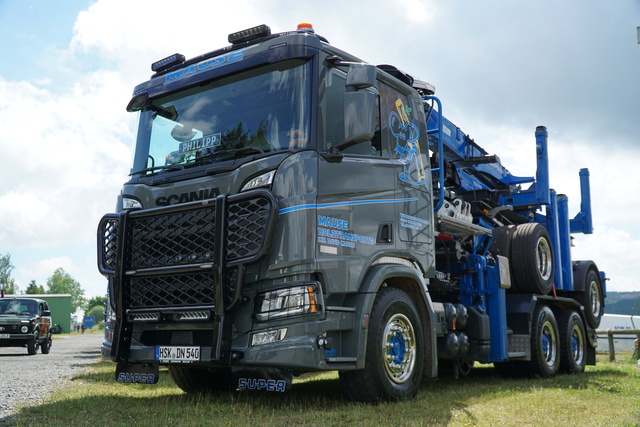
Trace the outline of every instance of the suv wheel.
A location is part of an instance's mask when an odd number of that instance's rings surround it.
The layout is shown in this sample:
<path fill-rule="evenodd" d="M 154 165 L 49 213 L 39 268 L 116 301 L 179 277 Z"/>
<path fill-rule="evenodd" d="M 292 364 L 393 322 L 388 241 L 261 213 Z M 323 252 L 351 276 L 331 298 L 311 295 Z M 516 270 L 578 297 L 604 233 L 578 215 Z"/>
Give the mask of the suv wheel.
<path fill-rule="evenodd" d="M 39 334 L 36 332 L 32 338 L 28 340 L 27 345 L 28 354 L 30 355 L 34 355 L 36 354 L 39 347 Z"/>
<path fill-rule="evenodd" d="M 49 354 L 52 343 L 52 339 L 51 334 L 50 332 L 47 337 L 44 339 L 40 345 L 40 349 L 43 354 Z"/>

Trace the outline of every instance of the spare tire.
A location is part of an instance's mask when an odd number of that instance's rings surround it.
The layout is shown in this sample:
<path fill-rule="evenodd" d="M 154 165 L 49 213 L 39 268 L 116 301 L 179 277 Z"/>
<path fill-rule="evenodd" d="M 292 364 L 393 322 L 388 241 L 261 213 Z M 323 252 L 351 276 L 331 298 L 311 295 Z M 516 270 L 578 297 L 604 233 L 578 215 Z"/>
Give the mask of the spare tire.
<path fill-rule="evenodd" d="M 511 263 L 512 277 L 518 291 L 522 293 L 535 293 L 546 295 L 552 290 L 554 278 L 554 263 L 553 252 L 549 234 L 545 226 L 539 223 L 526 223 L 517 226 L 511 242 Z"/>

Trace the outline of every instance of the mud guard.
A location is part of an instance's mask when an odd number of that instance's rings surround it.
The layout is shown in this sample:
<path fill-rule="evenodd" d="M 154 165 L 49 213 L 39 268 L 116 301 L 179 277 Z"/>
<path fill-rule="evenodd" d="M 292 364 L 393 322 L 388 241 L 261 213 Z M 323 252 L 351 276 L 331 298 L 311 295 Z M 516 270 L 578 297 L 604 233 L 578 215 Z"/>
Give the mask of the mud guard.
<path fill-rule="evenodd" d="M 236 385 L 238 390 L 247 390 L 273 392 L 287 392 L 291 391 L 292 381 L 292 372 L 276 368 L 234 368 L 232 370 L 233 380 Z"/>

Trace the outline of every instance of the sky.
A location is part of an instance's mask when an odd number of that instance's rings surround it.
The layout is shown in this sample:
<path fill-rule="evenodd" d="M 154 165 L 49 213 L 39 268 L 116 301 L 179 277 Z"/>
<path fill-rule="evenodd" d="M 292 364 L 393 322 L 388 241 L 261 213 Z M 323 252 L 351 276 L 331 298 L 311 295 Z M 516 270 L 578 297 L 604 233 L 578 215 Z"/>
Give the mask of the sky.
<path fill-rule="evenodd" d="M 135 85 L 149 78 L 151 63 L 179 51 L 188 58 L 228 45 L 227 34 L 265 23 L 275 32 L 294 30 L 299 22 L 309 22 L 333 44 L 373 64 L 391 64 L 435 86 L 445 115 L 491 154 L 496 154 L 514 175 L 535 176 L 535 127 L 544 124 L 548 129 L 552 188 L 569 196 L 571 218 L 580 210 L 579 168 L 590 169 L 594 230 L 592 235 L 574 235 L 573 259 L 592 259 L 608 274 L 608 291 L 640 291 L 637 268 L 640 263 L 640 59 L 636 28 L 640 23 L 640 1 L 540 0 L 533 2 L 486 0 L 364 0 L 311 2 L 284 0 L 259 1 L 75 0 L 0 0 L 0 158 L 0 255 L 11 254 L 12 276 L 23 292 L 31 280 L 43 285 L 59 266 L 81 283 L 87 297 L 105 295 L 107 283 L 96 268 L 96 227 L 103 214 L 114 211 L 116 198 L 130 168 L 135 116 L 124 111 Z"/>

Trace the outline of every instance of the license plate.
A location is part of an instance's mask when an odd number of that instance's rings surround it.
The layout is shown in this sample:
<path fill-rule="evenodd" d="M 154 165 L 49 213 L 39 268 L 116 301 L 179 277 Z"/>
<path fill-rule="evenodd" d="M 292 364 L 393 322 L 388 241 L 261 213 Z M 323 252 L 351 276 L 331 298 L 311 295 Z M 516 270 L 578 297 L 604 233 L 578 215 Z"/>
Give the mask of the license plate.
<path fill-rule="evenodd" d="M 155 359 L 160 361 L 181 362 L 191 362 L 200 360 L 200 347 L 168 346 L 157 346 L 156 348 Z"/>
<path fill-rule="evenodd" d="M 8 339 L 10 338 L 10 334 L 0 334 L 0 339 Z"/>

